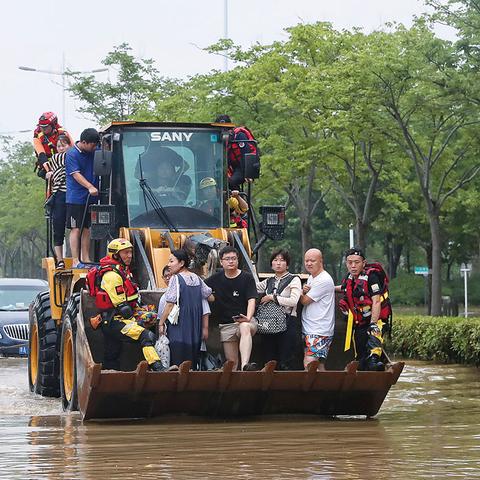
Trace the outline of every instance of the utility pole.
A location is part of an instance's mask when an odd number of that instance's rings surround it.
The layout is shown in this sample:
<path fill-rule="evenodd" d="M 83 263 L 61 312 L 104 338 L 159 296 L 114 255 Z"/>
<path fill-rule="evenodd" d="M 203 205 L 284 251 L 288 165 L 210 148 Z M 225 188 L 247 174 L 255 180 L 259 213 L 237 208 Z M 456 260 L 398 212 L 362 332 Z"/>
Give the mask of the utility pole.
<path fill-rule="evenodd" d="M 228 0 L 224 0 L 224 40 L 228 39 Z M 224 58 L 224 71 L 227 72 L 228 70 L 228 59 L 227 54 L 225 51 Z"/>

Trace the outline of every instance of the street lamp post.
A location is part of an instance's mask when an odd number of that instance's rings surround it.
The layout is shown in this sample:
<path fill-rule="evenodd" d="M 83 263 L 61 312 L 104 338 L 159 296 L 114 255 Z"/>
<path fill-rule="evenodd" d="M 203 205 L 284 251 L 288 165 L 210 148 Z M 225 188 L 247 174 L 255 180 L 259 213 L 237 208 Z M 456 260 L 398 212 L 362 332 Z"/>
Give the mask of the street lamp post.
<path fill-rule="evenodd" d="M 89 70 L 79 71 L 67 71 L 65 64 L 65 56 L 63 57 L 62 71 L 49 70 L 43 69 L 39 69 L 28 66 L 19 66 L 18 68 L 24 71 L 42 73 L 53 75 L 62 76 L 62 121 L 65 125 L 66 121 L 65 103 L 66 91 L 66 77 L 70 75 L 80 74 L 95 73 L 103 72 L 108 71 L 108 68 L 101 68 Z"/>
<path fill-rule="evenodd" d="M 224 39 L 227 40 L 228 38 L 228 0 L 224 0 Z M 227 52 L 225 52 L 224 61 L 224 71 L 227 72 L 228 70 L 228 61 Z"/>

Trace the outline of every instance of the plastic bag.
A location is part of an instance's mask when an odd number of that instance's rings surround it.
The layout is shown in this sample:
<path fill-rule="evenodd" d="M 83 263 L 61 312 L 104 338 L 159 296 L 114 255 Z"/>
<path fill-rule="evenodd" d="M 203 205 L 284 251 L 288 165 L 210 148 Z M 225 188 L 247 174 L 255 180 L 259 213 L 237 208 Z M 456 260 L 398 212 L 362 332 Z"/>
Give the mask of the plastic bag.
<path fill-rule="evenodd" d="M 155 349 L 160 358 L 162 365 L 166 368 L 170 368 L 170 355 L 169 340 L 165 334 L 159 336 L 159 337 L 155 344 Z"/>

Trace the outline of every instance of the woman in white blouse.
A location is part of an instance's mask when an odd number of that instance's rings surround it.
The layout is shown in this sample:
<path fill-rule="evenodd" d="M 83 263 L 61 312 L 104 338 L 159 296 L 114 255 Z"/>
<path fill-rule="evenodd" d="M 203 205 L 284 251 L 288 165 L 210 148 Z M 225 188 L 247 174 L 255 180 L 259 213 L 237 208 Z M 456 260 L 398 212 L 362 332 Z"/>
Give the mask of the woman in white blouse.
<path fill-rule="evenodd" d="M 290 253 L 286 250 L 281 249 L 273 252 L 270 259 L 272 269 L 275 274 L 272 288 L 269 286 L 267 289 L 268 278 L 257 284 L 257 292 L 262 295 L 260 303 L 275 302 L 282 307 L 287 315 L 287 327 L 286 331 L 275 334 L 268 334 L 262 335 L 262 347 L 265 361 L 276 360 L 278 369 L 283 370 L 291 369 L 291 364 L 293 359 L 296 341 L 297 304 L 301 294 L 301 282 L 298 276 L 290 274 L 288 270 L 290 261 Z M 286 282 L 287 284 L 277 295 L 277 290 L 280 285 L 284 286 Z M 269 285 L 272 283 L 271 279 Z"/>

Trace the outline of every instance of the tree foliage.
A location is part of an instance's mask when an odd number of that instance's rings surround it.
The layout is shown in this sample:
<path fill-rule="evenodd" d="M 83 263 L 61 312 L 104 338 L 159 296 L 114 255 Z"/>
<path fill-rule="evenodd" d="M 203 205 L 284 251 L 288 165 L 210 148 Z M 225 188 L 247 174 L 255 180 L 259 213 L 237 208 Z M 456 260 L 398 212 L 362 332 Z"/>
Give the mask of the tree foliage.
<path fill-rule="evenodd" d="M 43 207 L 44 201 L 44 182 L 33 173 L 33 148 L 29 142 L 14 144 L 10 141 L 4 140 L 2 149 L 6 158 L 0 162 L 0 236 L 0 271 L 3 276 L 41 276 L 41 259 L 45 251 L 45 224 Z"/>
<path fill-rule="evenodd" d="M 79 108 L 80 112 L 90 114 L 101 124 L 116 120 L 120 121 L 130 119 L 151 107 L 159 92 L 172 88 L 173 80 L 166 80 L 162 78 L 151 59 L 136 59 L 131 53 L 131 49 L 126 42 L 113 48 L 102 62 L 105 66 L 109 67 L 109 75 L 113 76 L 114 80 L 109 80 L 105 82 L 99 81 L 92 75 L 87 76 L 71 73 L 72 81 L 70 88 L 71 93 L 81 100 L 82 104 Z"/>
<path fill-rule="evenodd" d="M 237 124 L 247 124 L 254 132 L 262 150 L 262 177 L 256 184 L 254 196 L 257 203 L 285 203 L 292 219 L 285 243 L 300 253 L 313 245 L 337 249 L 336 258 L 330 261 L 331 268 L 340 264 L 341 250 L 347 246 L 347 230 L 350 224 L 355 225 L 357 242 L 371 251 L 385 253 L 392 276 L 403 265 L 410 269 L 411 252 L 423 250 L 424 261 L 432 268 L 431 313 L 439 314 L 442 288 L 442 267 L 446 266 L 448 278 L 453 263 L 470 259 L 477 247 L 478 202 L 476 190 L 480 165 L 477 159 L 480 145 L 476 135 L 479 119 L 480 92 L 476 78 L 480 65 L 479 41 L 480 9 L 472 0 L 452 0 L 445 2 L 430 1 L 436 14 L 418 20 L 408 29 L 400 25 L 389 25 L 384 30 L 366 34 L 359 30 L 339 31 L 327 23 L 301 24 L 287 29 L 285 40 L 241 49 L 230 40 L 222 40 L 208 49 L 211 54 L 226 54 L 233 66 L 229 72 L 214 71 L 179 81 L 162 78 L 151 60 L 136 60 L 125 43 L 108 54 L 103 63 L 117 69 L 115 83 L 97 82 L 93 77 L 77 78 L 71 91 L 84 102 L 83 111 L 93 114 L 98 120 L 127 119 L 190 122 L 210 122 L 220 113 L 228 113 Z M 445 41 L 435 35 L 430 22 L 442 21 L 456 28 L 459 38 L 454 42 Z"/>

